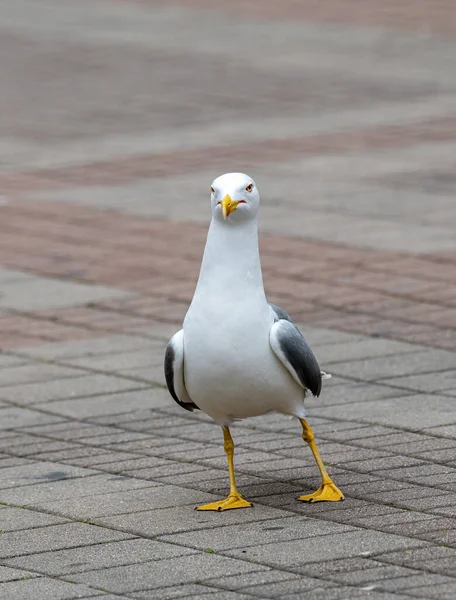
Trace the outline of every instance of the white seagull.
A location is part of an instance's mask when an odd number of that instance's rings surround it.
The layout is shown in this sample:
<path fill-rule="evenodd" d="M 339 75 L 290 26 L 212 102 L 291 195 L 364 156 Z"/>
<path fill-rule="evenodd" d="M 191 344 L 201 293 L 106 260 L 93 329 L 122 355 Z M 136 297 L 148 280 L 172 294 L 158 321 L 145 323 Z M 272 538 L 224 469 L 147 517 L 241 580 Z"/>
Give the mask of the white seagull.
<path fill-rule="evenodd" d="M 253 179 L 243 173 L 228 173 L 214 180 L 211 187 L 212 218 L 196 290 L 181 330 L 169 341 L 165 356 L 165 374 L 169 392 L 176 402 L 186 410 L 201 409 L 223 428 L 224 448 L 228 458 L 230 493 L 226 499 L 199 506 L 198 510 L 225 510 L 253 506 L 237 490 L 234 471 L 234 446 L 229 427 L 235 421 L 275 411 L 298 418 L 302 426 L 302 436 L 311 449 L 321 474 L 322 484 L 316 492 L 297 498 L 307 502 L 344 500 L 344 496 L 330 478 L 319 455 L 312 430 L 305 419 L 304 399 L 308 390 L 315 396 L 319 396 L 325 373 L 321 371 L 313 352 L 296 326 L 285 311 L 267 302 L 264 290 L 258 244 L 258 217 L 260 201 L 258 190 Z"/>

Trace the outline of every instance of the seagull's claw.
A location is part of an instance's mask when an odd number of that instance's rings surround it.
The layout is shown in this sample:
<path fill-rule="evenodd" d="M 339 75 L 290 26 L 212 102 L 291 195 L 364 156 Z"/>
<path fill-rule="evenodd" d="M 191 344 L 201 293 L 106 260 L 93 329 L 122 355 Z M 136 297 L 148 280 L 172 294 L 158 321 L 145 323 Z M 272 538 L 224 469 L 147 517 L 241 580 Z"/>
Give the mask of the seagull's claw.
<path fill-rule="evenodd" d="M 253 506 L 253 504 L 244 499 L 240 494 L 234 495 L 229 495 L 226 499 L 196 507 L 196 510 L 201 511 L 216 511 L 220 512 L 222 511 L 231 509 L 248 508 Z"/>
<path fill-rule="evenodd" d="M 335 502 L 344 500 L 344 495 L 336 485 L 332 482 L 328 482 L 319 487 L 314 493 L 306 495 L 301 496 L 297 498 L 298 500 L 311 503 L 321 501 L 330 501 Z"/>

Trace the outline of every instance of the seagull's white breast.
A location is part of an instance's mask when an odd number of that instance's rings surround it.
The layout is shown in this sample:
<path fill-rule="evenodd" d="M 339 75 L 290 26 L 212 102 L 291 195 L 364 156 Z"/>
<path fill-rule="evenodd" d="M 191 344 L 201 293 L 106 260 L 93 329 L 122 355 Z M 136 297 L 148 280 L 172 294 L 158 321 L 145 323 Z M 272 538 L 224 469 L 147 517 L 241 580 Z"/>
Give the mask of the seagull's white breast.
<path fill-rule="evenodd" d="M 184 351 L 185 385 L 190 396 L 197 406 L 221 424 L 228 424 L 234 420 L 264 414 L 275 410 L 304 417 L 303 391 L 276 357 L 270 346 L 269 333 L 274 320 L 272 312 L 264 297 L 243 298 L 238 304 L 234 301 L 210 301 L 207 297 L 204 303 L 194 302 L 190 308 L 184 323 Z"/>

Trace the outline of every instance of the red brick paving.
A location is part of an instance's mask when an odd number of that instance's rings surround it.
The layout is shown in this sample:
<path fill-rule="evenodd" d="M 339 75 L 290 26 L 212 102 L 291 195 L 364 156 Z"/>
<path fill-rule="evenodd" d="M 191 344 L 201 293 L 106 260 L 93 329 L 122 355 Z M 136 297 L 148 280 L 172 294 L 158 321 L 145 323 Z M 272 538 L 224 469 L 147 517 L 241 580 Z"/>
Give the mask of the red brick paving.
<path fill-rule="evenodd" d="M 269 0 L 193 0 L 123 0 L 136 2 L 143 5 L 178 4 L 187 8 L 206 8 L 239 15 L 245 15 L 263 19 L 288 19 L 328 23 L 345 23 L 356 26 L 387 27 L 387 28 L 441 34 L 452 36 L 456 35 L 456 6 L 453 0 L 328 0 L 324 2 L 320 0 L 284 0 L 277 2 Z"/>
<path fill-rule="evenodd" d="M 162 222 L 81 207 L 54 203 L 41 204 L 18 201 L 2 208 L 0 227 L 0 266 L 46 276 L 108 285 L 137 293 L 137 296 L 95 303 L 81 308 L 50 310 L 0 318 L 0 337 L 3 348 L 45 341 L 71 339 L 127 331 L 147 331 L 148 327 L 159 321 L 180 324 L 193 293 L 205 240 L 206 228 L 185 223 Z M 432 256 L 411 256 L 266 234 L 261 240 L 265 284 L 271 300 L 283 305 L 296 319 L 320 326 L 420 343 L 441 348 L 456 349 L 456 297 L 454 285 L 449 288 L 448 281 L 456 281 L 456 263 L 449 255 L 446 261 Z"/>

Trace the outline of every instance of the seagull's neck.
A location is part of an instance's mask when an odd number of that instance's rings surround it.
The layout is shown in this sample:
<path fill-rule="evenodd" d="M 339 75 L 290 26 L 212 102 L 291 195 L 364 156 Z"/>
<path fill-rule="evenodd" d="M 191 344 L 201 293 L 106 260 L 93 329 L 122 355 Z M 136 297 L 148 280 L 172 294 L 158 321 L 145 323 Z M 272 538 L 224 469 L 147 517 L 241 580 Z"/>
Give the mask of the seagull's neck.
<path fill-rule="evenodd" d="M 212 219 L 209 230 L 198 282 L 196 292 L 219 295 L 224 292 L 231 295 L 247 289 L 251 292 L 256 292 L 262 300 L 265 298 L 259 252 L 258 241 L 258 225 L 256 219 L 231 224 Z"/>

